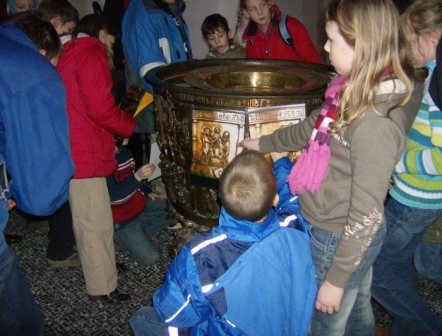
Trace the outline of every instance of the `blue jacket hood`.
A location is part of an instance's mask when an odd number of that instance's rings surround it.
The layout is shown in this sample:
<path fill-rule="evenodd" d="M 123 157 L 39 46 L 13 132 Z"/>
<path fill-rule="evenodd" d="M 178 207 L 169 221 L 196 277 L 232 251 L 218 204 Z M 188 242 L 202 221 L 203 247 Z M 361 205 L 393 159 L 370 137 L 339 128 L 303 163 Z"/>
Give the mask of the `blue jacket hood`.
<path fill-rule="evenodd" d="M 277 219 L 275 211 L 271 209 L 266 219 L 262 222 L 253 222 L 241 220 L 238 220 L 229 215 L 226 210 L 222 206 L 219 218 L 219 226 L 213 228 L 213 235 L 217 236 L 225 233 L 229 239 L 238 240 L 245 242 L 256 242 L 262 240 L 280 227 L 279 222 Z"/>
<path fill-rule="evenodd" d="M 160 9 L 167 12 L 171 14 L 171 10 L 181 13 L 183 12 L 185 8 L 185 4 L 184 0 L 176 0 L 175 3 L 169 5 L 161 0 L 142 0 L 143 3 L 146 9 L 147 10 Z"/>
<path fill-rule="evenodd" d="M 5 23 L 4 23 L 0 25 L 0 37 L 9 39 L 15 42 L 19 43 L 36 51 L 38 51 L 37 47 L 30 39 L 25 33 L 18 28 L 12 25 Z"/>

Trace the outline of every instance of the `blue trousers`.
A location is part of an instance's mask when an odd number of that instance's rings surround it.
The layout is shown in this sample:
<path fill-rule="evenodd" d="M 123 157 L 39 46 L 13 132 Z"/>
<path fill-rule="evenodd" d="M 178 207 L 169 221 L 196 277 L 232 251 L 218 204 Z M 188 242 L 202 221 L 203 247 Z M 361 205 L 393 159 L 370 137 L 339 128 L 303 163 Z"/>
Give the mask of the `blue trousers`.
<path fill-rule="evenodd" d="M 414 261 L 414 265 L 418 273 L 424 277 L 436 282 L 442 284 L 442 244 L 436 243 L 430 243 L 421 241 L 415 251 L 413 259 Z"/>
<path fill-rule="evenodd" d="M 152 241 L 152 236 L 168 226 L 171 220 L 166 218 L 166 214 L 165 210 L 166 204 L 166 200 L 154 200 L 148 199 L 143 211 L 139 214 L 129 223 L 122 225 L 119 223 L 114 223 L 114 242 L 129 252 L 138 264 L 145 266 L 154 264 L 159 258 L 159 254 L 158 249 Z"/>
<path fill-rule="evenodd" d="M 372 277 L 372 265 L 381 248 L 383 239 L 385 235 L 385 225 L 381 225 L 375 237 L 366 251 L 363 259 L 358 269 L 351 276 L 345 288 L 339 312 L 331 314 L 321 312 L 315 309 L 312 318 L 309 330 L 309 335 L 316 336 L 339 336 L 343 335 L 366 336 L 374 336 L 374 330 L 375 322 L 373 310 L 371 304 L 371 296 L 370 289 Z M 316 270 L 316 277 L 319 288 L 325 280 L 326 275 L 331 265 L 333 256 L 341 238 L 340 234 L 327 231 L 312 226 L 310 227 L 312 255 Z"/>
<path fill-rule="evenodd" d="M 153 307 L 142 307 L 135 312 L 132 316 L 130 320 L 130 325 L 135 336 L 164 336 L 169 335 L 168 328 L 161 320 Z"/>
<path fill-rule="evenodd" d="M 0 255 L 0 334 L 3 336 L 25 336 L 32 335 L 34 336 L 45 335 L 45 329 L 43 320 L 35 301 L 17 261 L 9 248 Z"/>
<path fill-rule="evenodd" d="M 404 205 L 391 198 L 385 209 L 385 215 L 387 223 L 387 234 L 380 253 L 373 266 L 373 274 L 372 293 L 373 297 L 393 318 L 393 323 L 388 334 L 392 336 L 404 336 L 411 335 L 425 336 L 438 335 L 442 328 L 442 320 L 427 306 L 418 293 L 416 276 L 412 258 L 414 251 L 421 241 L 427 227 L 442 215 L 442 209 L 433 210 L 413 208 Z"/>

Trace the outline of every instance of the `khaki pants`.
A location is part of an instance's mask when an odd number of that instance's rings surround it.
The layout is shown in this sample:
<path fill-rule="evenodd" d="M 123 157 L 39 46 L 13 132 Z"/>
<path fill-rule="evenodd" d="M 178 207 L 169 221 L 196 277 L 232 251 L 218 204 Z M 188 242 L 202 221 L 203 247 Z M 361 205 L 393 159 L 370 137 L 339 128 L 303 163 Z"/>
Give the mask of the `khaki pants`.
<path fill-rule="evenodd" d="M 90 178 L 88 179 L 72 179 L 70 183 L 69 196 L 73 218 L 74 231 L 77 243 L 77 248 L 82 267 L 88 294 L 93 295 L 104 295 L 113 291 L 117 286 L 117 276 L 113 238 L 113 221 L 109 196 L 105 178 Z"/>

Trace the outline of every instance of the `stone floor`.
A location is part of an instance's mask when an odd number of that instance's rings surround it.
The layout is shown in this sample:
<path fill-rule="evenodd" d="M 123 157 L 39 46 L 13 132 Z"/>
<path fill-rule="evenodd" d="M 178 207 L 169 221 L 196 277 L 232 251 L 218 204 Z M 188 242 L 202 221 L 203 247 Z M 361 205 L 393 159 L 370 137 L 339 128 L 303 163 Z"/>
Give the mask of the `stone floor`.
<path fill-rule="evenodd" d="M 132 335 L 128 322 L 132 313 L 142 306 L 151 304 L 151 294 L 162 284 L 165 272 L 170 262 L 168 247 L 174 238 L 171 231 L 165 230 L 159 233 L 157 237 L 161 245 L 161 257 L 158 263 L 150 267 L 141 267 L 132 260 L 126 252 L 122 251 L 117 252 L 117 262 L 123 262 L 127 267 L 127 271 L 119 277 L 119 290 L 132 294 L 132 302 L 124 307 L 112 307 L 88 300 L 81 268 L 68 268 L 55 270 L 48 267 L 45 255 L 48 227 L 46 222 L 41 222 L 41 226 L 27 226 L 25 222 L 16 212 L 12 210 L 6 232 L 22 235 L 24 241 L 11 246 L 29 282 L 31 289 L 44 316 L 48 336 L 55 335 L 107 335 Z M 420 292 L 429 305 L 442 317 L 442 292 L 439 284 L 420 278 L 419 283 Z M 391 322 L 390 318 L 379 306 L 374 305 L 377 323 L 382 326 L 388 326 Z"/>

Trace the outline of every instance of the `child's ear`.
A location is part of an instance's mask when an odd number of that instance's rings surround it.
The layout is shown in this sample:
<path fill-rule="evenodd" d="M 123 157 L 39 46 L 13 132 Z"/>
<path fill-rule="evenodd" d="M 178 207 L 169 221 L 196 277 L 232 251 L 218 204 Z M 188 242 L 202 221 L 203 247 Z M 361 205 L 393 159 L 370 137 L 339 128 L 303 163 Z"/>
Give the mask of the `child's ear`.
<path fill-rule="evenodd" d="M 432 43 L 433 43 L 435 48 L 437 48 L 437 46 L 441 37 L 441 32 L 434 31 L 429 34 L 430 35 L 430 39 Z"/>
<path fill-rule="evenodd" d="M 100 29 L 99 32 L 99 40 L 101 43 L 105 43 L 104 37 L 105 35 L 105 33 L 103 29 Z"/>
<path fill-rule="evenodd" d="M 227 33 L 229 39 L 230 37 L 231 39 L 231 30 L 229 29 Z"/>
<path fill-rule="evenodd" d="M 39 50 L 39 51 L 41 55 L 46 56 L 46 50 L 42 49 Z"/>
<path fill-rule="evenodd" d="M 250 18 L 250 16 L 246 9 L 242 9 L 243 14 L 248 18 Z"/>
<path fill-rule="evenodd" d="M 273 202 L 273 206 L 275 206 L 276 207 L 279 201 L 279 196 L 280 195 L 276 194 L 274 199 Z"/>

